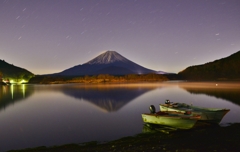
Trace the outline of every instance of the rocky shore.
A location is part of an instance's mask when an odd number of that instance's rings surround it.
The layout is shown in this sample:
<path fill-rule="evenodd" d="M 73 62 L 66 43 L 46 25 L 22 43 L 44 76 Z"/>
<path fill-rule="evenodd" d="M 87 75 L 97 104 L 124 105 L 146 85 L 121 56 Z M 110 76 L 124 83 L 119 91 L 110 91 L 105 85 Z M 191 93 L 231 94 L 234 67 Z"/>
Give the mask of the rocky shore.
<path fill-rule="evenodd" d="M 59 146 L 47 147 L 38 147 L 29 149 L 17 150 L 12 150 L 9 152 L 80 152 L 78 151 L 85 152 L 149 152 L 159 152 L 163 151 L 170 152 L 217 152 L 222 152 L 227 151 L 236 152 L 240 150 L 240 123 L 235 123 L 224 127 L 219 125 L 215 126 L 210 125 L 197 127 L 193 129 L 189 130 L 172 131 L 149 127 L 144 128 L 143 133 L 137 135 L 132 137 L 125 137 L 114 141 L 110 141 L 105 143 L 101 143 L 94 141 L 86 143 L 76 144 L 68 144 Z"/>

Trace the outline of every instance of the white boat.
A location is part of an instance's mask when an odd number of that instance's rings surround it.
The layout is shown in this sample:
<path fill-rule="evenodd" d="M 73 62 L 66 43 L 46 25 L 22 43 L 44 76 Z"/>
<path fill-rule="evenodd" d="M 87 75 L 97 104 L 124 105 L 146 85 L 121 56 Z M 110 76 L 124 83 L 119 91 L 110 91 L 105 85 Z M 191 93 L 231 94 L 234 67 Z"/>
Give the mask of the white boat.
<path fill-rule="evenodd" d="M 184 114 L 190 114 L 197 115 L 201 115 L 201 116 L 200 120 L 212 123 L 216 123 L 219 124 L 224 116 L 230 111 L 230 109 L 226 109 L 212 108 L 199 107 L 190 105 L 183 103 L 170 103 L 170 101 L 168 100 L 164 103 L 166 104 L 160 104 L 160 111 L 168 111 L 166 112 L 173 111 L 178 112 Z"/>
<path fill-rule="evenodd" d="M 200 118 L 202 116 L 198 115 L 188 115 L 176 112 L 162 112 L 160 111 L 156 113 L 155 112 L 147 113 L 143 113 L 142 116 L 143 122 L 153 124 L 163 125 L 177 128 L 182 129 L 189 129 L 193 127 Z"/>

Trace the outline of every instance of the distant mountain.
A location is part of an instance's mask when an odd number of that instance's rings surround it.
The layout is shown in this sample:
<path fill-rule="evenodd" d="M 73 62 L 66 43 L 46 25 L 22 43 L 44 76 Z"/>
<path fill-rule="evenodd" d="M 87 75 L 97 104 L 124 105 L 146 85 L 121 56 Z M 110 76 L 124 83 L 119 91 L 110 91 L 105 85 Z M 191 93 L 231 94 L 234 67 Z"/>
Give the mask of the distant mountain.
<path fill-rule="evenodd" d="M 86 63 L 82 65 L 78 65 L 71 68 L 65 70 L 59 73 L 54 74 L 56 75 L 69 76 L 88 75 L 106 74 L 115 75 L 137 74 L 139 74 L 156 73 L 156 71 L 149 69 L 148 69 L 133 62 L 124 57 L 118 53 L 114 51 L 107 51 Z"/>
<path fill-rule="evenodd" d="M 5 60 L 0 60 L 0 78 L 1 78 L 5 80 L 12 80 L 16 82 L 21 82 L 23 80 L 28 81 L 32 76 L 33 78 L 34 74 L 25 69 L 15 66 L 4 61 Z"/>
<path fill-rule="evenodd" d="M 154 73 L 159 74 L 167 74 L 165 72 L 161 71 L 157 71 Z"/>
<path fill-rule="evenodd" d="M 183 78 L 189 80 L 240 80 L 240 51 L 237 52 L 233 54 L 228 57 L 217 60 L 201 65 L 191 66 L 180 72 L 177 74 L 179 75 Z"/>

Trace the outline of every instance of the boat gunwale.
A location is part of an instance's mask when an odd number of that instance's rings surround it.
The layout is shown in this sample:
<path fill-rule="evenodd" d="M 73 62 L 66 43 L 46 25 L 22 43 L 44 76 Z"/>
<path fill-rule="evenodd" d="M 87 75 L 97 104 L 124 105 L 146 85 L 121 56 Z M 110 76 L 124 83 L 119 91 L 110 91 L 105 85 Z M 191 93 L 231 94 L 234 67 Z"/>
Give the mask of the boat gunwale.
<path fill-rule="evenodd" d="M 172 112 L 162 112 L 160 111 L 156 113 L 142 113 L 142 115 L 152 116 L 159 117 L 164 117 L 176 119 L 197 119 L 197 120 L 201 119 L 201 115 L 190 115 L 184 114 L 180 112 L 170 111 Z"/>
<path fill-rule="evenodd" d="M 198 112 L 221 112 L 226 111 L 226 112 L 230 111 L 230 109 L 222 108 L 224 109 L 218 108 L 208 108 L 196 106 L 191 106 L 193 105 L 184 104 L 187 106 L 185 107 L 175 107 L 171 104 L 172 105 L 164 104 L 160 104 L 158 105 L 163 106 L 165 107 L 174 109 L 178 110 L 187 111 L 185 110 L 190 110 Z M 185 103 L 181 103 L 179 104 L 183 104 Z"/>

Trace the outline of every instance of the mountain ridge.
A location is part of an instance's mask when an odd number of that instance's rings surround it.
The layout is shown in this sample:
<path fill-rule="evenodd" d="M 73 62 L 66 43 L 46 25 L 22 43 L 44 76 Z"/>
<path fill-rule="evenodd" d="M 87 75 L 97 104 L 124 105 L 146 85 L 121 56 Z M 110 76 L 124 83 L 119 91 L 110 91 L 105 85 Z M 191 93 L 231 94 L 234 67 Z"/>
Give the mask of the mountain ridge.
<path fill-rule="evenodd" d="M 2 78 L 4 80 L 11 80 L 15 82 L 19 82 L 23 80 L 26 81 L 28 81 L 32 76 L 33 78 L 34 74 L 27 70 L 23 68 L 15 66 L 6 62 L 4 61 L 6 60 L 0 60 L 0 77 L 2 82 Z"/>
<path fill-rule="evenodd" d="M 103 53 L 89 61 L 81 65 L 77 65 L 61 72 L 54 74 L 57 75 L 67 76 L 86 75 L 106 74 L 122 75 L 131 74 L 141 74 L 156 73 L 156 71 L 146 68 L 138 64 L 137 64 L 130 60 L 124 57 L 115 51 L 105 51 L 107 52 Z M 104 73 L 100 73 L 101 70 Z"/>
<path fill-rule="evenodd" d="M 106 52 L 101 54 L 88 62 L 85 64 L 106 64 L 116 62 L 128 62 L 129 60 L 125 58 L 121 55 L 119 54 L 115 51 L 106 51 Z"/>
<path fill-rule="evenodd" d="M 192 66 L 188 67 L 182 71 L 181 71 L 177 74 L 179 75 L 183 78 L 189 80 L 240 80 L 240 51 L 236 52 L 229 56 L 224 58 L 218 59 L 214 61 L 199 65 Z"/>

